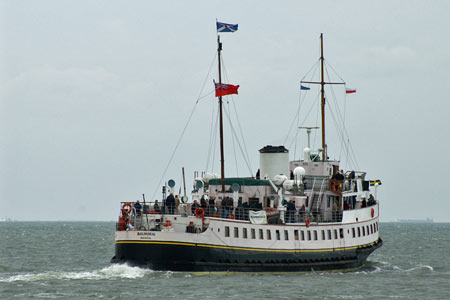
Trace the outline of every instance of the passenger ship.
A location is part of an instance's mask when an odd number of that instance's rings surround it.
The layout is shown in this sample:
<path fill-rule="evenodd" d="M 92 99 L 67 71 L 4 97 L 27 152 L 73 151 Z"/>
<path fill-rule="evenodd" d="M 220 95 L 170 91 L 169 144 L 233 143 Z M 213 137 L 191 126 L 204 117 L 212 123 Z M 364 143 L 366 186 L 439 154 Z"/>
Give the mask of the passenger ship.
<path fill-rule="evenodd" d="M 202 197 L 206 198 L 207 206 L 193 208 L 193 202 L 180 204 L 171 215 L 167 205 L 155 210 L 153 203 L 144 202 L 142 208 L 134 202 L 122 202 L 115 234 L 115 254 L 111 262 L 143 266 L 156 270 L 186 271 L 275 272 L 325 270 L 350 270 L 362 267 L 371 253 L 382 245 L 379 230 L 379 204 L 376 191 L 381 182 L 377 180 L 368 180 L 365 172 L 351 170 L 340 173 L 339 161 L 328 160 L 325 139 L 325 83 L 323 73 L 323 40 L 321 34 L 321 81 L 301 83 L 321 84 L 322 132 L 322 148 L 312 151 L 309 147 L 304 149 L 304 156 L 302 160 L 289 161 L 289 151 L 283 146 L 267 145 L 259 150 L 259 169 L 256 177 L 224 177 L 223 131 L 222 122 L 220 127 L 222 168 L 220 176 L 206 173 L 196 173 L 191 199 L 199 203 Z M 219 83 L 221 83 L 220 60 L 222 45 L 218 36 Z M 232 199 L 232 205 L 222 205 L 223 198 Z M 169 181 L 168 192 L 174 192 L 174 181 Z M 219 96 L 219 107 L 222 114 L 222 97 Z"/>

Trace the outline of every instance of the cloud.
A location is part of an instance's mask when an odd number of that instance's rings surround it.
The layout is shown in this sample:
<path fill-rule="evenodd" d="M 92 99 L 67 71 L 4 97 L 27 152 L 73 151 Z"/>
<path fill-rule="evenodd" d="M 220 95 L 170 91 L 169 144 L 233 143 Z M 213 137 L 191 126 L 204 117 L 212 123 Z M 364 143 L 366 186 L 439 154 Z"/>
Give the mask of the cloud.
<path fill-rule="evenodd" d="M 374 60 L 378 60 L 387 62 L 408 63 L 412 61 L 417 59 L 417 53 L 412 49 L 406 46 L 396 46 L 392 47 L 375 47 L 367 49 L 367 54 L 371 56 Z"/>

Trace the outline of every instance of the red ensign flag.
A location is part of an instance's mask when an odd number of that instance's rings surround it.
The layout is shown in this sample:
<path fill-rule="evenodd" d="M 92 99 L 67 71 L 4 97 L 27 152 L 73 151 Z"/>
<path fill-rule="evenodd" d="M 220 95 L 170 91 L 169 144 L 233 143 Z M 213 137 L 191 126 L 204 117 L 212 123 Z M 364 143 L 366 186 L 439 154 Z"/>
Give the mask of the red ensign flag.
<path fill-rule="evenodd" d="M 220 83 L 215 83 L 215 96 L 218 97 L 233 94 L 238 94 L 238 91 L 239 85 L 235 85 Z"/>

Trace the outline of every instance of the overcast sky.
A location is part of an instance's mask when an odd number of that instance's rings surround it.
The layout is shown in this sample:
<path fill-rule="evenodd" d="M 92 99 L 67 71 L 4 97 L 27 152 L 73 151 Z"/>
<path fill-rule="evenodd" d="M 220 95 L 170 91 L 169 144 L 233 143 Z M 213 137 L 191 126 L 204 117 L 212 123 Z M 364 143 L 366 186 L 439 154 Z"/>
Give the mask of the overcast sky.
<path fill-rule="evenodd" d="M 0 215 L 19 220 L 115 220 L 119 212 L 119 202 L 139 199 L 144 192 L 148 200 L 161 199 L 159 180 L 175 179 L 178 191 L 181 175 L 181 167 L 185 167 L 189 192 L 194 171 L 206 168 L 212 115 L 217 102 L 211 95 L 200 100 L 178 150 L 164 177 L 166 165 L 206 80 L 203 96 L 213 91 L 212 79 L 218 77 L 215 65 L 207 78 L 216 50 L 215 20 L 239 24 L 239 32 L 223 34 L 225 66 L 229 82 L 240 85 L 239 94 L 230 101 L 236 107 L 251 161 L 252 173 L 256 172 L 259 162 L 258 149 L 268 144 L 278 145 L 284 142 L 299 102 L 299 81 L 319 58 L 319 34 L 324 32 L 326 60 L 357 93 L 345 98 L 342 87 L 334 90 L 341 104 L 345 101 L 346 126 L 359 166 L 372 179 L 381 179 L 383 183 L 379 190 L 382 222 L 407 218 L 422 219 L 430 217 L 438 221 L 450 221 L 449 129 L 450 41 L 450 1 L 121 1 L 0 1 Z M 238 155 L 237 171 L 230 128 L 225 126 L 227 175 L 251 175 Z M 339 159 L 340 145 L 329 129 L 329 157 Z M 215 171 L 219 172 L 219 159 L 217 151 L 214 158 Z M 298 147 L 304 147 L 306 138 L 303 132 Z M 327 125 L 334 126 L 327 113 Z"/>

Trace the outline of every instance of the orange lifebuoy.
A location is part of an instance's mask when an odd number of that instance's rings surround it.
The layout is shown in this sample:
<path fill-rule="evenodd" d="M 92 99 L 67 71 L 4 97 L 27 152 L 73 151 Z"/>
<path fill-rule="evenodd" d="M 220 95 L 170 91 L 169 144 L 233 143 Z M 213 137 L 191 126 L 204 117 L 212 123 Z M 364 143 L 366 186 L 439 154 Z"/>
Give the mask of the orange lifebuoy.
<path fill-rule="evenodd" d="M 374 215 L 374 208 L 371 208 L 371 216 L 373 219 Z"/>
<path fill-rule="evenodd" d="M 336 180 L 330 180 L 330 190 L 333 192 L 340 194 L 342 191 L 342 183 L 340 181 Z"/>
<path fill-rule="evenodd" d="M 306 221 L 305 219 L 306 227 L 310 227 L 310 221 L 307 215 L 306 217 Z"/>
<path fill-rule="evenodd" d="M 205 213 L 204 209 L 200 207 L 201 208 L 196 208 L 194 213 L 197 218 L 203 218 Z"/>
<path fill-rule="evenodd" d="M 168 219 L 166 219 L 165 225 L 166 227 L 170 227 L 172 225 L 170 220 Z"/>
<path fill-rule="evenodd" d="M 131 213 L 132 209 L 132 207 L 131 203 L 127 202 L 123 204 L 122 209 L 123 213 L 127 214 Z"/>

